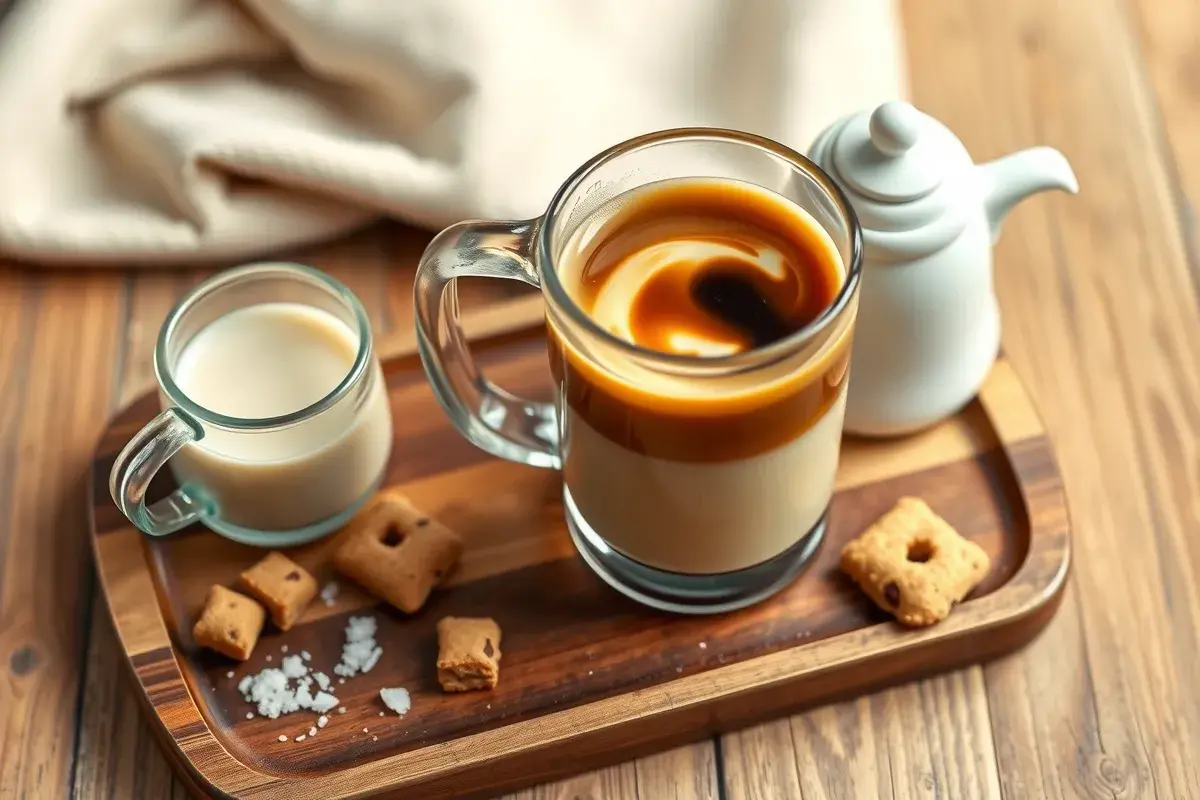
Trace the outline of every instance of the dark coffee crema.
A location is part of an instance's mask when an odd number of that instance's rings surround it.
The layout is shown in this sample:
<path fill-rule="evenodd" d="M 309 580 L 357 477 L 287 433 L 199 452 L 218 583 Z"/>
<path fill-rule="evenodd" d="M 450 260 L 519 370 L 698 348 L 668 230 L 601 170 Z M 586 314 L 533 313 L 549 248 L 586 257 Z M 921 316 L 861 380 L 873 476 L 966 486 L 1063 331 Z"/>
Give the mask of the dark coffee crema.
<path fill-rule="evenodd" d="M 812 217 L 782 196 L 750 184 L 724 179 L 695 178 L 647 184 L 617 199 L 614 212 L 601 222 L 590 222 L 565 249 L 558 272 L 571 299 L 603 329 L 644 349 L 705 361 L 769 346 L 811 325 L 834 303 L 845 281 L 845 270 L 834 242 Z M 839 319 L 822 345 L 760 371 L 743 372 L 728 378 L 685 378 L 623 363 L 621 355 L 586 354 L 550 324 L 550 365 L 566 402 L 582 421 L 610 440 L 637 453 L 671 460 L 712 462 L 744 458 L 768 452 L 800 436 L 822 418 L 844 392 L 848 369 L 851 324 Z"/>
<path fill-rule="evenodd" d="M 634 191 L 587 246 L 574 281 L 574 299 L 594 319 L 616 335 L 650 350 L 701 357 L 727 355 L 766 346 L 807 326 L 832 304 L 844 279 L 840 258 L 826 235 L 806 213 L 776 194 L 736 181 L 693 179 L 652 184 Z"/>

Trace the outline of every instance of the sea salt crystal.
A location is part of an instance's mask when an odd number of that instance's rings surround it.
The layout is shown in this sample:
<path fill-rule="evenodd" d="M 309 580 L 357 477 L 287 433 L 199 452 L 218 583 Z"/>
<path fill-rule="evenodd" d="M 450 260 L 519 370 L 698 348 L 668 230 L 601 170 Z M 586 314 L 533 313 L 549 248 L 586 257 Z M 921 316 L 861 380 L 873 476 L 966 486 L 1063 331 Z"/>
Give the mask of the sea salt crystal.
<path fill-rule="evenodd" d="M 283 658 L 281 662 L 281 669 L 288 678 L 299 678 L 308 674 L 308 669 L 300 656 L 295 655 L 291 655 Z"/>
<path fill-rule="evenodd" d="M 341 662 L 333 668 L 335 674 L 345 677 L 353 677 L 361 672 L 369 672 L 376 664 L 382 654 L 382 648 L 378 646 L 374 638 L 377 628 L 377 622 L 374 617 L 350 617 L 345 632 L 346 641 L 343 646 Z"/>
<path fill-rule="evenodd" d="M 320 596 L 325 605 L 328 607 L 334 606 L 340 590 L 339 584 L 334 581 L 330 581 L 321 589 Z"/>
<path fill-rule="evenodd" d="M 320 689 L 326 691 L 330 688 L 331 681 L 325 673 L 318 671 L 314 671 L 312 675 Z"/>
<path fill-rule="evenodd" d="M 380 691 L 380 696 L 385 705 L 400 716 L 404 716 L 411 708 L 411 698 L 406 688 L 382 688 Z M 381 711 L 380 716 L 385 715 Z"/>
<path fill-rule="evenodd" d="M 338 704 L 338 699 L 327 692 L 319 691 L 310 706 L 312 710 L 321 713 L 327 712 Z"/>
<path fill-rule="evenodd" d="M 328 723 L 328 717 L 325 715 L 321 715 L 317 721 L 317 728 L 324 728 Z"/>

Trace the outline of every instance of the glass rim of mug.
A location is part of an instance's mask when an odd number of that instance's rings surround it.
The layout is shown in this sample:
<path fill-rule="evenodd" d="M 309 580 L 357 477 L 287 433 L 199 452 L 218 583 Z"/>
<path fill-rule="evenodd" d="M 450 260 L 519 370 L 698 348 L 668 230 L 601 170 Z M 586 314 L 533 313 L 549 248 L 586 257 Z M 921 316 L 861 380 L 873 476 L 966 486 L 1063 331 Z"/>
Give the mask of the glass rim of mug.
<path fill-rule="evenodd" d="M 551 235 L 566 201 L 596 169 L 617 158 L 645 148 L 676 142 L 712 141 L 739 144 L 759 149 L 788 163 L 793 169 L 815 181 L 835 202 L 849 229 L 850 258 L 846 268 L 846 279 L 831 304 L 816 318 L 793 333 L 766 346 L 722 356 L 700 356 L 666 353 L 641 346 L 616 336 L 599 325 L 577 305 L 565 290 L 555 268 L 538 271 L 551 299 L 566 312 L 572 322 L 588 333 L 628 354 L 664 365 L 691 370 L 712 368 L 725 369 L 753 368 L 783 358 L 810 341 L 839 316 L 854 296 L 860 280 L 864 251 L 860 222 L 847 196 L 832 178 L 812 160 L 775 140 L 739 130 L 716 127 L 681 127 L 654 131 L 623 141 L 595 155 L 575 170 L 558 188 L 540 222 L 536 245 L 537 259 L 545 258 L 553 263 Z"/>
<path fill-rule="evenodd" d="M 265 261 L 242 265 L 223 270 L 202 281 L 185 294 L 171 309 L 158 333 L 154 355 L 154 368 L 157 381 L 169 401 L 200 421 L 225 429 L 244 431 L 263 431 L 292 425 L 321 413 L 334 406 L 350 392 L 368 368 L 372 354 L 372 337 L 369 317 L 357 296 L 343 283 L 327 273 L 313 267 L 289 261 Z M 167 361 L 167 348 L 184 314 L 211 293 L 236 280 L 257 273 L 263 276 L 299 278 L 329 290 L 350 308 L 358 327 L 359 341 L 355 359 L 347 373 L 333 389 L 322 398 L 303 408 L 287 414 L 261 418 L 244 418 L 221 414 L 198 403 L 188 396 L 174 380 L 172 367 Z"/>

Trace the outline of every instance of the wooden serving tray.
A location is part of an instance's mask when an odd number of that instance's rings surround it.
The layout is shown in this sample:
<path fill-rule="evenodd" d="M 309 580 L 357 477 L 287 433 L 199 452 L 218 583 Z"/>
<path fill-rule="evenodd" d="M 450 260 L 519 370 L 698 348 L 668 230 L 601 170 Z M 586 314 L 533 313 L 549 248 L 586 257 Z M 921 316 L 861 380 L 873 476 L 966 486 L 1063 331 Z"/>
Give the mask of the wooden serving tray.
<path fill-rule="evenodd" d="M 335 606 L 316 601 L 286 635 L 269 627 L 244 666 L 195 647 L 189 631 L 210 584 L 229 584 L 263 553 L 195 527 L 162 540 L 143 536 L 120 515 L 107 494 L 107 473 L 122 444 L 158 410 L 154 396 L 143 397 L 114 418 L 99 444 L 92 468 L 91 521 L 98 576 L 145 707 L 176 769 L 198 794 L 297 799 L 384 795 L 410 797 L 487 796 L 699 738 L 817 703 L 993 657 L 1028 642 L 1057 609 L 1069 562 L 1067 508 L 1049 442 L 1021 384 L 1006 360 L 998 361 L 978 399 L 953 420 L 901 441 L 845 441 L 826 543 L 811 567 L 792 587 L 756 607 L 720 616 L 680 617 L 645 609 L 611 590 L 576 557 L 563 523 L 559 474 L 490 458 L 457 435 L 433 397 L 412 351 L 385 362 L 395 421 L 395 443 L 387 480 L 465 536 L 468 549 L 448 588 L 435 593 L 421 612 L 409 618 L 374 601 L 343 578 Z M 876 609 L 835 567 L 840 546 L 906 494 L 917 495 L 990 553 L 994 566 L 985 581 L 946 621 L 923 631 L 905 631 Z M 329 726 L 304 742 L 289 741 L 315 723 L 315 713 L 246 719 L 249 708 L 235 688 L 242 676 L 280 663 L 282 646 L 312 653 L 311 667 L 330 673 L 339 659 L 347 616 L 368 611 L 377 617 L 384 655 L 373 670 L 334 687 L 347 713 L 332 713 Z M 435 678 L 436 621 L 448 614 L 493 616 L 504 632 L 501 683 L 493 692 L 442 694 Z M 549 394 L 549 375 L 537 307 L 525 302 L 524 311 L 487 320 L 474 352 L 493 382 L 522 394 Z M 333 538 L 291 552 L 323 582 L 335 577 L 328 563 Z M 381 716 L 380 687 L 408 688 L 413 708 L 405 717 Z"/>

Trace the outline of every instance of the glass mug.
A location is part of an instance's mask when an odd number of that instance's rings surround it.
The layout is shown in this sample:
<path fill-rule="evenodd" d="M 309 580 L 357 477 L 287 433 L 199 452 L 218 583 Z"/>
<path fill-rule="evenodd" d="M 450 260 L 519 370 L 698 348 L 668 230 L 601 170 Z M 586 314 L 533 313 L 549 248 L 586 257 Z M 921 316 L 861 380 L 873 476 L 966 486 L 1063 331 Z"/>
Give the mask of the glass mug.
<path fill-rule="evenodd" d="M 823 537 L 837 466 L 862 257 L 861 231 L 850 205 L 836 184 L 807 158 L 772 141 L 744 133 L 715 129 L 678 129 L 649 134 L 611 148 L 583 165 L 558 189 L 544 215 L 527 221 L 465 221 L 440 232 L 421 257 L 414 290 L 419 353 L 437 398 L 462 435 L 487 452 L 515 462 L 562 470 L 567 527 L 581 557 L 602 579 L 626 595 L 655 608 L 686 613 L 720 612 L 756 603 L 789 584 L 810 560 Z M 696 177 L 732 179 L 769 189 L 804 209 L 828 234 L 841 259 L 845 280 L 832 305 L 808 326 L 770 345 L 729 356 L 696 357 L 652 351 L 618 338 L 595 323 L 567 294 L 559 273 L 568 247 L 572 253 L 628 190 L 653 182 Z M 554 403 L 530 402 L 490 384 L 473 363 L 459 320 L 455 277 L 510 277 L 540 288 L 544 298 L 551 370 L 556 390 Z M 666 380 L 689 388 L 673 416 L 655 413 L 647 387 Z"/>
<path fill-rule="evenodd" d="M 317 270 L 297 264 L 265 262 L 224 271 L 199 284 L 174 307 L 161 328 L 153 357 L 162 412 L 133 437 L 118 456 L 110 473 L 110 492 L 119 509 L 147 535 L 165 535 L 197 522 L 233 540 L 257 546 L 288 546 L 314 540 L 343 526 L 381 485 L 392 443 L 392 424 L 385 382 L 373 345 L 369 319 L 359 300 L 340 282 Z M 202 406 L 184 392 L 178 380 L 187 347 L 207 325 L 234 311 L 267 303 L 296 304 L 298 313 L 326 312 L 309 321 L 320 339 L 323 325 L 345 325 L 335 333 L 347 354 L 356 346 L 352 361 L 334 389 L 314 403 L 291 413 L 265 418 L 238 418 Z M 150 481 L 169 459 L 179 488 L 149 506 L 145 501 Z"/>

